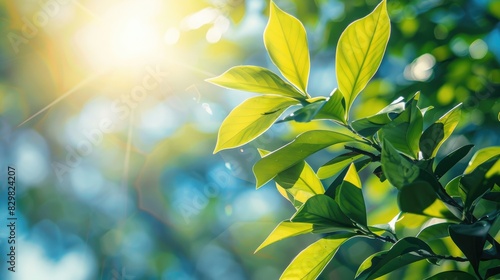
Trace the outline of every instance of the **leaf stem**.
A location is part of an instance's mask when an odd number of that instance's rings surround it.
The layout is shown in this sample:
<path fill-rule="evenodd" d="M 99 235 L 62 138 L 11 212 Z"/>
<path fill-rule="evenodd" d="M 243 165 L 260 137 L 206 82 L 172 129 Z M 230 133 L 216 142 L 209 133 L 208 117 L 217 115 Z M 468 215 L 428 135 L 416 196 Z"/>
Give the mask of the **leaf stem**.
<path fill-rule="evenodd" d="M 352 127 L 350 123 L 346 123 L 348 124 L 341 124 L 345 127 L 358 136 L 365 141 L 363 141 L 363 142 L 368 145 L 373 147 L 374 148 L 378 151 L 381 152 L 382 149 L 381 148 L 378 144 L 366 137 L 360 134 Z"/>
<path fill-rule="evenodd" d="M 375 155 L 369 152 L 359 149 L 355 147 L 345 145 L 344 148 L 348 150 L 350 150 L 359 154 L 362 154 L 367 156 L 371 158 L 372 161 L 380 161 L 380 155 Z"/>
<path fill-rule="evenodd" d="M 436 258 L 444 260 L 451 260 L 459 262 L 465 262 L 469 261 L 467 258 L 443 255 L 431 254 L 427 252 L 423 251 L 422 252 L 418 252 L 419 255 L 424 257 L 431 258 Z"/>

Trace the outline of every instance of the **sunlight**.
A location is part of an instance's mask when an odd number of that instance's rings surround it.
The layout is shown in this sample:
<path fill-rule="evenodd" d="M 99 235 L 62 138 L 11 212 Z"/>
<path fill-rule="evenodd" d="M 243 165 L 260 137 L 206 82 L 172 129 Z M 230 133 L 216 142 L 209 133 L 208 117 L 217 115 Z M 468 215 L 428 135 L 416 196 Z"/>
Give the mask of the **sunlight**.
<path fill-rule="evenodd" d="M 136 60 L 145 58 L 152 52 L 153 52 L 157 43 L 157 34 L 155 31 L 154 27 L 137 18 L 119 23 L 122 26 L 114 26 L 117 30 L 112 30 L 111 45 L 112 54 L 120 61 Z"/>
<path fill-rule="evenodd" d="M 146 5 L 141 5 L 140 1 L 135 2 L 126 2 L 113 6 L 106 12 L 87 24 L 75 35 L 75 39 L 84 59 L 92 68 L 99 69 L 111 67 L 120 67 L 125 64 L 132 65 L 145 62 L 161 55 L 160 49 L 162 41 L 162 36 L 157 24 L 154 20 L 157 9 L 153 9 Z"/>

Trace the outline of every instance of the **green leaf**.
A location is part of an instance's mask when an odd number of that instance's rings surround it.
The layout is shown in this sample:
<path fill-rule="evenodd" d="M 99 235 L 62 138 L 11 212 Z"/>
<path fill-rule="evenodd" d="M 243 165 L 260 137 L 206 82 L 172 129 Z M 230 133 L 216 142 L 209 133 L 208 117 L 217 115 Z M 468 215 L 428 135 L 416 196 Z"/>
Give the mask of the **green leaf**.
<path fill-rule="evenodd" d="M 344 98 L 342 94 L 338 89 L 334 89 L 331 93 L 330 96 L 324 105 L 315 117 L 315 119 L 329 119 L 338 121 L 346 125 L 345 113 L 346 107 Z"/>
<path fill-rule="evenodd" d="M 274 94 L 302 99 L 304 99 L 304 95 L 297 90 L 291 85 L 269 70 L 268 69 L 256 66 L 237 66 L 230 69 L 218 77 L 207 79 L 207 81 L 216 85 L 232 89 L 252 92 L 262 94 Z"/>
<path fill-rule="evenodd" d="M 312 244 L 298 254 L 285 270 L 279 279 L 316 279 L 335 255 L 341 245 L 347 241 L 354 234 L 341 234 L 339 235 L 332 235 L 321 239 Z"/>
<path fill-rule="evenodd" d="M 500 146 L 496 146 L 492 147 L 488 147 L 480 150 L 475 153 L 469 163 L 468 166 L 464 172 L 464 174 L 468 174 L 470 173 L 483 163 L 496 156 L 500 155 Z"/>
<path fill-rule="evenodd" d="M 427 182 L 420 180 L 418 180 L 401 188 L 398 194 L 398 204 L 401 211 L 411 213 L 423 215 L 432 217 L 448 219 L 455 219 L 455 215 L 451 214 L 445 204 L 439 199 L 433 187 Z"/>
<path fill-rule="evenodd" d="M 466 211 L 476 204 L 478 199 L 484 195 L 484 194 L 492 189 L 495 183 L 500 184 L 500 175 L 497 175 L 489 177 L 487 175 L 493 167 L 494 169 L 495 166 L 500 159 L 500 155 L 492 158 L 476 167 L 471 173 L 464 175 L 460 181 L 460 187 L 462 191 L 466 194 L 466 198 L 464 204 Z"/>
<path fill-rule="evenodd" d="M 256 250 L 255 253 L 267 246 L 281 240 L 291 237 L 312 232 L 314 226 L 310 223 L 293 223 L 288 221 L 284 221 L 279 224 Z"/>
<path fill-rule="evenodd" d="M 286 97 L 270 95 L 251 97 L 232 110 L 223 122 L 219 130 L 217 142 L 214 152 L 215 153 L 221 150 L 237 147 L 246 144 L 259 136 L 272 126 L 276 119 L 289 107 L 298 103 L 296 99 Z"/>
<path fill-rule="evenodd" d="M 436 154 L 440 147 L 444 142 L 452 133 L 458 124 L 460 117 L 460 110 L 461 103 L 453 108 L 425 130 L 420 139 L 419 146 L 423 156 L 426 159 L 435 157 Z"/>
<path fill-rule="evenodd" d="M 350 24 L 344 31 L 340 37 L 337 47 L 336 56 L 336 75 L 340 90 L 344 96 L 346 103 L 346 120 L 348 117 L 348 113 L 351 106 L 357 96 L 365 87 L 371 78 L 373 77 L 381 63 L 390 35 L 390 20 L 387 12 L 386 1 L 384 0 L 369 15 Z"/>
<path fill-rule="evenodd" d="M 293 112 L 282 120 L 278 121 L 280 122 L 284 122 L 293 120 L 297 122 L 309 122 L 314 119 L 319 112 L 326 103 L 324 100 L 320 100 L 306 105 L 303 107 Z"/>
<path fill-rule="evenodd" d="M 446 192 L 451 196 L 457 197 L 461 197 L 464 202 L 465 198 L 465 193 L 462 192 L 460 188 L 460 181 L 462 177 L 463 176 L 458 176 L 449 181 L 445 187 Z"/>
<path fill-rule="evenodd" d="M 396 149 L 415 159 L 418 159 L 419 145 L 419 141 L 423 126 L 423 117 L 421 111 L 417 106 L 420 94 L 418 91 L 408 103 L 407 101 L 406 109 L 401 113 L 392 121 L 380 129 L 379 134 L 380 139 L 385 139 L 389 141 L 395 149 Z"/>
<path fill-rule="evenodd" d="M 407 265 L 425 259 L 432 258 L 433 253 L 431 248 L 426 243 L 419 239 L 414 237 L 408 237 L 401 239 L 396 243 L 387 251 L 378 252 L 369 257 L 362 263 L 357 272 L 355 279 L 358 280 L 363 280 L 374 279 Z"/>
<path fill-rule="evenodd" d="M 351 163 L 347 172 L 343 180 L 343 182 L 340 186 L 338 196 L 335 197 L 335 199 L 343 213 L 359 225 L 366 227 L 367 223 L 366 208 L 362 191 L 361 186 L 361 182 L 356 169 L 353 163 Z"/>
<path fill-rule="evenodd" d="M 405 108 L 405 102 L 399 102 L 399 99 L 384 108 L 376 114 L 369 117 L 364 118 L 356 120 L 352 122 L 352 127 L 361 135 L 366 137 L 374 135 L 378 131 L 384 126 L 389 123 L 401 113 Z"/>
<path fill-rule="evenodd" d="M 336 199 L 338 189 L 339 189 L 342 184 L 347 173 L 349 168 L 345 167 L 334 180 L 330 185 L 326 191 L 325 194 L 334 199 Z M 371 161 L 371 159 L 367 157 L 361 159 L 354 162 L 353 162 L 356 169 L 359 172 L 365 168 Z"/>
<path fill-rule="evenodd" d="M 296 205 L 297 201 L 301 204 L 311 197 L 317 194 L 323 194 L 325 191 L 323 186 L 321 182 L 314 171 L 305 161 L 302 161 L 284 171 L 278 174 L 274 179 L 279 187 L 283 188 L 287 193 L 291 195 L 293 199 L 292 204 Z"/>
<path fill-rule="evenodd" d="M 359 140 L 356 135 L 348 135 L 332 131 L 324 130 L 314 130 L 305 132 L 296 137 L 296 139 L 284 146 L 262 158 L 254 165 L 253 170 L 257 181 L 256 186 L 259 188 L 270 180 L 274 178 L 276 175 L 303 160 L 310 155 L 318 151 L 335 144 Z"/>
<path fill-rule="evenodd" d="M 309 53 L 305 28 L 299 20 L 279 9 L 275 3 L 271 2 L 269 21 L 264 32 L 264 43 L 271 59 L 283 75 L 289 81 L 304 93 L 306 93 L 310 68 L 310 62 Z"/>
<path fill-rule="evenodd" d="M 466 272 L 462 271 L 445 271 L 447 272 L 442 272 L 427 278 L 424 280 L 476 280 L 476 277 Z"/>
<path fill-rule="evenodd" d="M 479 276 L 479 264 L 481 256 L 491 224 L 487 221 L 479 221 L 472 224 L 462 224 L 450 225 L 449 230 L 450 236 L 454 242 L 460 249 L 464 254 L 470 262 L 475 271 Z"/>
<path fill-rule="evenodd" d="M 385 139 L 384 139 L 382 152 L 381 157 L 382 168 L 385 176 L 393 186 L 399 189 L 406 185 L 415 181 L 418 177 L 420 173 L 420 168 L 399 154 L 389 142 Z"/>
<path fill-rule="evenodd" d="M 319 168 L 317 174 L 320 179 L 325 179 L 330 177 L 336 174 L 341 171 L 351 163 L 356 160 L 364 156 L 364 155 L 353 152 L 349 152 L 338 156 L 329 161 L 323 165 Z"/>
<path fill-rule="evenodd" d="M 314 172 L 314 171 L 305 161 L 301 161 L 288 169 L 278 174 L 275 178 L 276 186 L 280 194 L 289 201 L 297 208 L 301 206 L 305 201 L 316 194 L 323 194 L 325 191 L 323 185 Z M 262 157 L 270 153 L 268 150 L 258 149 L 259 154 Z"/>
<path fill-rule="evenodd" d="M 438 164 L 435 169 L 435 174 L 439 179 L 454 166 L 463 158 L 467 155 L 470 150 L 475 146 L 471 144 L 469 144 L 457 149 L 449 154 L 441 160 Z"/>
<path fill-rule="evenodd" d="M 500 274 L 500 266 L 496 266 L 496 267 L 491 268 L 487 270 L 485 277 L 485 279 L 490 279 L 490 277 L 492 277 L 496 275 Z M 500 117 L 500 114 L 499 115 Z"/>
<path fill-rule="evenodd" d="M 415 236 L 425 242 L 430 242 L 435 240 L 444 238 L 449 236 L 449 231 L 448 229 L 450 225 L 454 225 L 451 223 L 441 223 L 437 224 L 434 224 L 423 229 Z"/>
<path fill-rule="evenodd" d="M 312 120 L 333 120 L 341 123 L 346 124 L 344 117 L 345 107 L 345 103 L 341 94 L 338 90 L 335 89 L 327 100 L 323 99 L 316 100 L 312 99 L 308 99 L 307 101 L 312 103 L 306 105 L 302 108 L 295 111 L 281 121 L 278 122 L 284 122 L 293 120 L 297 122 L 309 122 Z"/>
<path fill-rule="evenodd" d="M 313 223 L 315 231 L 330 232 L 341 230 L 353 231 L 355 227 L 349 218 L 344 214 L 336 201 L 328 196 L 324 195 L 316 195 L 306 201 L 303 205 L 295 214 L 291 219 L 292 222 Z"/>
<path fill-rule="evenodd" d="M 457 217 L 461 217 L 461 213 L 459 210 L 458 203 L 448 195 L 435 176 L 428 172 L 420 168 L 415 164 L 408 160 L 397 152 L 390 143 L 384 140 L 381 161 L 384 174 L 392 185 L 401 190 L 405 186 L 415 183 L 416 184 L 429 185 L 433 190 L 439 199 L 444 202 L 450 211 Z"/>

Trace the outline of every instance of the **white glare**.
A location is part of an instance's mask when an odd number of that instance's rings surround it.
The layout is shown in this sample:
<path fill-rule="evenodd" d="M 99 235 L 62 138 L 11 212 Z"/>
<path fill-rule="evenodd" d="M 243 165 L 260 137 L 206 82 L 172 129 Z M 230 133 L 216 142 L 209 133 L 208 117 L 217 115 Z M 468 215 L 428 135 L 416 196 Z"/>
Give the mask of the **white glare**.
<path fill-rule="evenodd" d="M 212 109 L 211 109 L 209 104 L 207 103 L 203 103 L 202 106 L 206 112 L 210 115 L 214 114 L 213 113 Z"/>
<path fill-rule="evenodd" d="M 433 68 L 436 62 L 435 57 L 430 54 L 424 54 L 416 59 L 416 60 L 406 67 L 404 71 L 404 75 L 406 79 L 416 81 L 426 81 L 430 78 L 433 73 Z"/>
<path fill-rule="evenodd" d="M 221 39 L 222 33 L 220 29 L 215 26 L 213 26 L 208 30 L 206 34 L 206 38 L 207 42 L 212 43 L 216 43 Z"/>
<path fill-rule="evenodd" d="M 476 39 L 469 47 L 469 52 L 472 58 L 477 59 L 481 59 L 486 55 L 488 51 L 488 47 L 486 43 L 481 39 Z"/>
<path fill-rule="evenodd" d="M 194 30 L 199 28 L 206 24 L 213 22 L 219 15 L 219 11 L 217 9 L 213 8 L 206 8 L 185 18 L 184 18 L 181 24 L 182 29 L 187 30 Z"/>
<path fill-rule="evenodd" d="M 156 35 L 153 27 L 145 22 L 141 19 L 133 19 L 123 24 L 119 29 L 115 30 L 114 35 L 112 38 L 112 45 L 113 53 L 115 53 L 120 60 L 128 60 L 142 57 L 153 51 L 156 43 Z"/>
<path fill-rule="evenodd" d="M 166 32 L 164 36 L 164 40 L 167 45 L 175 45 L 178 41 L 180 37 L 180 33 L 178 29 L 176 28 L 170 27 Z"/>
<path fill-rule="evenodd" d="M 116 66 L 120 66 L 124 63 L 134 63 L 139 62 L 156 57 L 160 53 L 158 44 L 161 39 L 161 35 L 158 30 L 154 21 L 155 10 L 144 3 L 139 1 L 131 2 L 127 1 L 113 7 L 81 28 L 75 35 L 75 40 L 79 49 L 81 50 L 83 58 L 92 66 L 99 69 Z"/>

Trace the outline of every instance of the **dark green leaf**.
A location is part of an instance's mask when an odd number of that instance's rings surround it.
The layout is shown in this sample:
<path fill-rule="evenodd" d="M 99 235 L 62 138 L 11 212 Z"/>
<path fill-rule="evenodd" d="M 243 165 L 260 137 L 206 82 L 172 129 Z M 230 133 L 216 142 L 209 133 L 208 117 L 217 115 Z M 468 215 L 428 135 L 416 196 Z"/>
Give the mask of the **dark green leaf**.
<path fill-rule="evenodd" d="M 477 274 L 479 275 L 479 266 L 480 258 L 483 252 L 483 250 L 491 224 L 487 221 L 479 221 L 473 224 L 462 224 L 450 225 L 449 230 L 450 235 L 455 244 L 456 244 L 468 259 Z"/>
<path fill-rule="evenodd" d="M 455 219 L 455 216 L 450 212 L 446 206 L 438 197 L 433 187 L 427 182 L 420 180 L 418 180 L 401 188 L 398 194 L 398 203 L 401 211 L 411 213 L 429 216 L 432 217 L 450 219 Z"/>
<path fill-rule="evenodd" d="M 460 109 L 461 104 L 460 104 L 453 108 L 425 130 L 420 139 L 419 146 L 423 156 L 426 159 L 434 157 L 442 144 L 452 133 L 456 127 L 460 119 Z"/>
<path fill-rule="evenodd" d="M 379 166 L 378 167 L 374 169 L 373 174 L 377 176 L 380 180 L 380 182 L 384 182 L 386 179 L 386 178 L 382 170 L 382 166 L 381 165 Z"/>
<path fill-rule="evenodd" d="M 476 204 L 478 199 L 483 196 L 486 192 L 490 191 L 493 187 L 495 183 L 500 183 L 500 176 L 498 175 L 492 176 L 488 178 L 487 173 L 495 166 L 497 162 L 500 158 L 500 156 L 497 156 L 481 164 L 470 173 L 463 176 L 460 182 L 460 186 L 462 191 L 466 194 L 466 198 L 464 204 L 466 210 L 471 209 L 472 206 Z"/>
<path fill-rule="evenodd" d="M 305 202 L 304 204 L 291 219 L 292 222 L 297 222 L 310 223 L 314 224 L 314 229 L 324 232 L 331 232 L 339 230 L 354 230 L 355 228 L 351 221 L 342 211 L 340 207 L 335 200 L 325 195 L 316 195 Z"/>
<path fill-rule="evenodd" d="M 423 229 L 418 233 L 416 237 L 417 237 L 425 242 L 430 242 L 435 240 L 438 239 L 444 238 L 449 236 L 449 231 L 448 229 L 450 225 L 454 225 L 451 223 L 440 223 L 438 224 L 434 224 Z"/>
<path fill-rule="evenodd" d="M 442 272 L 430 277 L 429 277 L 424 280 L 476 280 L 476 277 L 466 272 L 462 271 L 445 271 L 447 272 Z"/>
<path fill-rule="evenodd" d="M 406 185 L 415 181 L 418 177 L 420 173 L 420 168 L 399 154 L 394 148 L 388 140 L 384 139 L 382 153 L 381 157 L 382 169 L 386 177 L 393 186 L 399 189 Z"/>
<path fill-rule="evenodd" d="M 471 144 L 469 144 L 457 149 L 449 154 L 440 161 L 436 167 L 435 171 L 435 175 L 439 178 L 440 178 L 454 166 L 463 158 L 467 155 L 470 150 L 475 146 Z"/>
<path fill-rule="evenodd" d="M 490 279 L 490 277 L 492 277 L 496 275 L 500 274 L 500 266 L 495 267 L 491 268 L 486 271 L 485 279 Z"/>
<path fill-rule="evenodd" d="M 423 124 L 423 117 L 421 112 L 417 105 L 420 93 L 418 91 L 413 98 L 408 102 L 404 111 L 390 123 L 381 128 L 378 134 L 380 138 L 389 141 L 395 149 L 396 149 L 415 159 L 418 159 L 419 145 L 419 140 L 422 132 Z"/>
<path fill-rule="evenodd" d="M 276 176 L 276 175 L 303 160 L 310 155 L 318 151 L 335 144 L 356 141 L 357 137 L 354 135 L 348 135 L 332 131 L 324 130 L 318 130 L 314 131 L 308 131 L 296 137 L 296 139 L 284 146 L 260 159 L 253 167 L 253 171 L 255 175 L 258 189 L 260 187 Z"/>
<path fill-rule="evenodd" d="M 351 163 L 341 185 L 340 186 L 338 195 L 335 199 L 343 213 L 347 215 L 348 217 L 359 225 L 366 227 L 367 225 L 366 208 L 362 191 L 361 187 L 361 182 L 357 173 L 355 166 Z"/>
<path fill-rule="evenodd" d="M 405 103 L 400 101 L 399 99 L 384 108 L 376 114 L 369 117 L 364 118 L 356 120 L 352 122 L 352 127 L 361 135 L 366 137 L 371 136 L 377 132 L 381 128 L 392 121 L 393 121 L 394 117 L 399 115 L 405 108 Z"/>
<path fill-rule="evenodd" d="M 355 279 L 358 280 L 363 280 L 374 279 L 384 275 L 397 269 L 412 263 L 429 258 L 432 258 L 433 253 L 431 248 L 426 243 L 419 239 L 414 237 L 407 237 L 402 239 L 401 239 L 388 250 L 376 253 L 371 256 L 362 263 L 357 272 Z"/>

